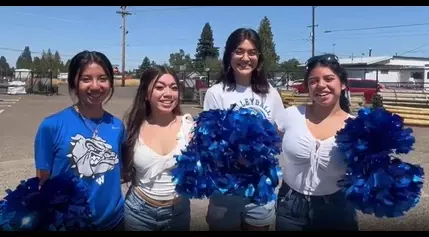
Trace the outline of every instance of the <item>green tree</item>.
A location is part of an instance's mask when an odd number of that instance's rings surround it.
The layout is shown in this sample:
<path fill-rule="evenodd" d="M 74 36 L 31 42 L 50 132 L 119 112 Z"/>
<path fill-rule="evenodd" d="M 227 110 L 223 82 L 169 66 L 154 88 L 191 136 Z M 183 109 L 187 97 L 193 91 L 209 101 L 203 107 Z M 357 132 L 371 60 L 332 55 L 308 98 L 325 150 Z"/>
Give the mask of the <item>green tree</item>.
<path fill-rule="evenodd" d="M 53 58 L 53 76 L 56 78 L 60 72 L 61 72 L 63 67 L 64 67 L 63 63 L 61 59 L 61 57 L 58 51 L 55 51 Z"/>
<path fill-rule="evenodd" d="M 71 59 L 67 60 L 63 68 L 63 71 L 61 72 L 67 73 L 71 62 Z"/>
<path fill-rule="evenodd" d="M 260 25 L 258 29 L 258 33 L 261 39 L 262 52 L 264 56 L 265 62 L 264 64 L 267 70 L 273 70 L 277 69 L 278 61 L 279 63 L 280 58 L 277 54 L 275 48 L 275 44 L 273 39 L 273 35 L 272 31 L 271 24 L 267 16 L 265 16 L 260 23 Z"/>
<path fill-rule="evenodd" d="M 140 66 L 140 70 L 144 71 L 145 70 L 151 66 L 151 60 L 147 57 L 146 56 L 143 60 L 141 65 Z"/>
<path fill-rule="evenodd" d="M 215 72 L 220 72 L 222 67 L 222 61 L 217 58 L 208 58 L 204 61 L 205 67 L 210 68 L 210 71 Z"/>
<path fill-rule="evenodd" d="M 283 75 L 283 79 L 294 80 L 302 79 L 304 76 L 304 70 L 300 69 L 299 67 L 300 63 L 297 59 L 293 58 L 286 61 L 281 62 L 279 65 L 279 69 L 286 72 L 287 73 L 286 77 L 284 76 Z"/>
<path fill-rule="evenodd" d="M 46 54 L 46 58 L 47 68 L 49 70 L 54 71 L 55 65 L 54 55 L 52 53 L 51 49 L 48 49 Z"/>
<path fill-rule="evenodd" d="M 7 76 L 11 76 L 11 70 L 10 66 L 7 61 L 5 57 L 3 56 L 1 56 L 0 59 L 0 79 Z"/>
<path fill-rule="evenodd" d="M 19 69 L 30 69 L 32 68 L 31 63 L 32 65 L 32 59 L 31 52 L 29 46 L 26 46 L 24 49 L 24 50 L 18 58 L 16 64 L 16 68 Z"/>
<path fill-rule="evenodd" d="M 40 58 L 36 56 L 35 58 L 34 56 L 32 68 L 36 73 L 40 73 L 43 69 L 42 70 L 43 65 L 42 67 L 42 62 Z"/>
<path fill-rule="evenodd" d="M 47 54 L 45 50 L 42 50 L 42 53 L 40 59 L 40 69 L 41 69 L 39 73 L 45 72 L 49 69 L 48 58 Z"/>
<path fill-rule="evenodd" d="M 206 67 L 205 63 L 207 59 L 217 59 L 219 56 L 219 48 L 214 46 L 214 41 L 213 32 L 211 27 L 209 23 L 207 22 L 204 26 L 202 30 L 200 38 L 198 40 L 195 57 L 194 64 L 195 62 L 194 68 L 198 70 L 202 70 Z"/>
<path fill-rule="evenodd" d="M 191 60 L 190 54 L 185 54 L 184 50 L 182 49 L 180 49 L 178 53 L 174 53 L 170 54 L 169 63 L 171 68 L 177 72 L 181 70 L 181 66 L 182 66 L 186 67 L 186 71 L 192 71 L 193 69 L 192 58 Z"/>
<path fill-rule="evenodd" d="M 141 75 L 142 75 L 145 70 L 151 66 L 151 62 L 149 58 L 146 55 L 143 60 L 141 65 L 139 67 L 136 73 L 136 75 L 139 79 Z"/>
<path fill-rule="evenodd" d="M 293 58 L 291 59 L 290 59 L 286 61 L 281 62 L 279 65 L 279 69 L 286 70 L 284 71 L 293 70 L 297 70 L 299 65 L 300 65 L 300 63 L 297 59 Z"/>

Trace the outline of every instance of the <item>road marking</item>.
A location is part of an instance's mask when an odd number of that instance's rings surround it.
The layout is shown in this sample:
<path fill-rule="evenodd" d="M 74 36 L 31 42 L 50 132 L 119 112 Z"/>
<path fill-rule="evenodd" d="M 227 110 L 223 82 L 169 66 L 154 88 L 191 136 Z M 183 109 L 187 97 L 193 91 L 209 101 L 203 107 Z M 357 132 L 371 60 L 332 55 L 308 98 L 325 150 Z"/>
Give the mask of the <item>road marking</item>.
<path fill-rule="evenodd" d="M 20 101 L 21 97 L 17 97 L 13 96 L 13 97 L 0 96 L 0 108 L 11 108 L 12 106 L 13 105 Z M 1 113 L 4 112 L 4 109 L 1 110 Z"/>
<path fill-rule="evenodd" d="M 0 98 L 0 102 L 19 102 L 20 99 L 6 99 Z"/>
<path fill-rule="evenodd" d="M 0 109 L 0 114 L 5 111 L 4 110 L 3 108 L 1 111 Z"/>

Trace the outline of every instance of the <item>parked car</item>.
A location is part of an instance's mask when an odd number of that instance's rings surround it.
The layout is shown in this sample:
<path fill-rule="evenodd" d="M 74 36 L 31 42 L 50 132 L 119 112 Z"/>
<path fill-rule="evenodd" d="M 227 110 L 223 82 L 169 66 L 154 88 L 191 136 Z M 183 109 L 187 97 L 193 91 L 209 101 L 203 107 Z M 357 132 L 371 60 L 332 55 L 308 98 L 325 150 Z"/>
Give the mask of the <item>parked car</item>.
<path fill-rule="evenodd" d="M 371 103 L 372 101 L 373 96 L 376 94 L 379 89 L 383 88 L 383 85 L 379 84 L 377 86 L 377 84 L 376 80 L 368 79 L 364 80 L 358 79 L 349 79 L 348 82 L 348 88 L 351 94 L 352 93 L 364 93 L 365 101 L 365 103 Z M 297 93 L 308 93 L 308 89 L 304 86 L 303 82 L 299 83 L 297 83 L 290 86 L 294 88 Z"/>

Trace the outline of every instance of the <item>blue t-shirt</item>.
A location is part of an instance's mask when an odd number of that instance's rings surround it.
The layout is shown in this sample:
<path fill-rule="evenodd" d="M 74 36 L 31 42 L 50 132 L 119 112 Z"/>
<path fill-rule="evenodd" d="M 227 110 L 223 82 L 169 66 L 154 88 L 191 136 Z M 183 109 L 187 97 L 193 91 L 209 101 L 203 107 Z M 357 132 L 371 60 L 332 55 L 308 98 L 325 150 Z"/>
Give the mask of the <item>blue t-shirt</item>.
<path fill-rule="evenodd" d="M 120 152 L 121 145 L 124 135 L 124 127 L 121 120 L 106 112 L 103 117 L 97 121 L 82 118 L 80 114 L 71 106 L 63 110 L 45 118 L 40 125 L 35 140 L 35 161 L 36 169 L 49 171 L 52 177 L 56 176 L 71 169 L 84 180 L 86 181 L 91 191 L 90 204 L 95 213 L 93 213 L 94 223 L 99 230 L 108 230 L 113 228 L 121 222 L 123 218 L 123 207 L 124 201 L 121 189 L 120 175 L 122 163 L 122 158 Z M 98 136 L 93 137 L 93 132 L 98 123 Z"/>

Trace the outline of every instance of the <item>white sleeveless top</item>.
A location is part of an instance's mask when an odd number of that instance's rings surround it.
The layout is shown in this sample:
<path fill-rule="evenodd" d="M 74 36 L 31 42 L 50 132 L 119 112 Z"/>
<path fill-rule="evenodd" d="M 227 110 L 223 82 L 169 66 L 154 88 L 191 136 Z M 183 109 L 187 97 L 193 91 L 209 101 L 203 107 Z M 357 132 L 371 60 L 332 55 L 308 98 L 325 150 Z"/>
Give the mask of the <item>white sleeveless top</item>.
<path fill-rule="evenodd" d="M 282 146 L 282 156 L 279 157 L 279 161 L 283 169 L 283 179 L 293 190 L 306 195 L 313 195 L 317 196 L 333 194 L 339 190 L 337 183 L 345 173 L 346 167 L 343 154 L 338 148 L 335 140 L 335 136 L 322 140 L 317 139 L 312 135 L 307 126 L 305 116 L 306 106 L 292 106 L 285 109 L 281 119 L 281 124 L 285 132 L 283 137 Z"/>
<path fill-rule="evenodd" d="M 174 199 L 177 195 L 175 191 L 175 185 L 172 181 L 172 176 L 170 173 L 171 169 L 175 166 L 176 162 L 175 155 L 180 155 L 182 150 L 185 148 L 189 141 L 189 136 L 192 131 L 193 125 L 193 118 L 189 113 L 182 116 L 181 122 L 182 120 L 181 128 L 176 138 L 177 140 L 177 146 L 168 154 L 163 156 L 158 154 L 149 147 L 140 139 L 136 142 L 134 149 L 134 155 L 133 162 L 136 173 L 135 181 L 137 182 L 137 186 L 144 194 L 153 199 L 162 201 Z"/>

